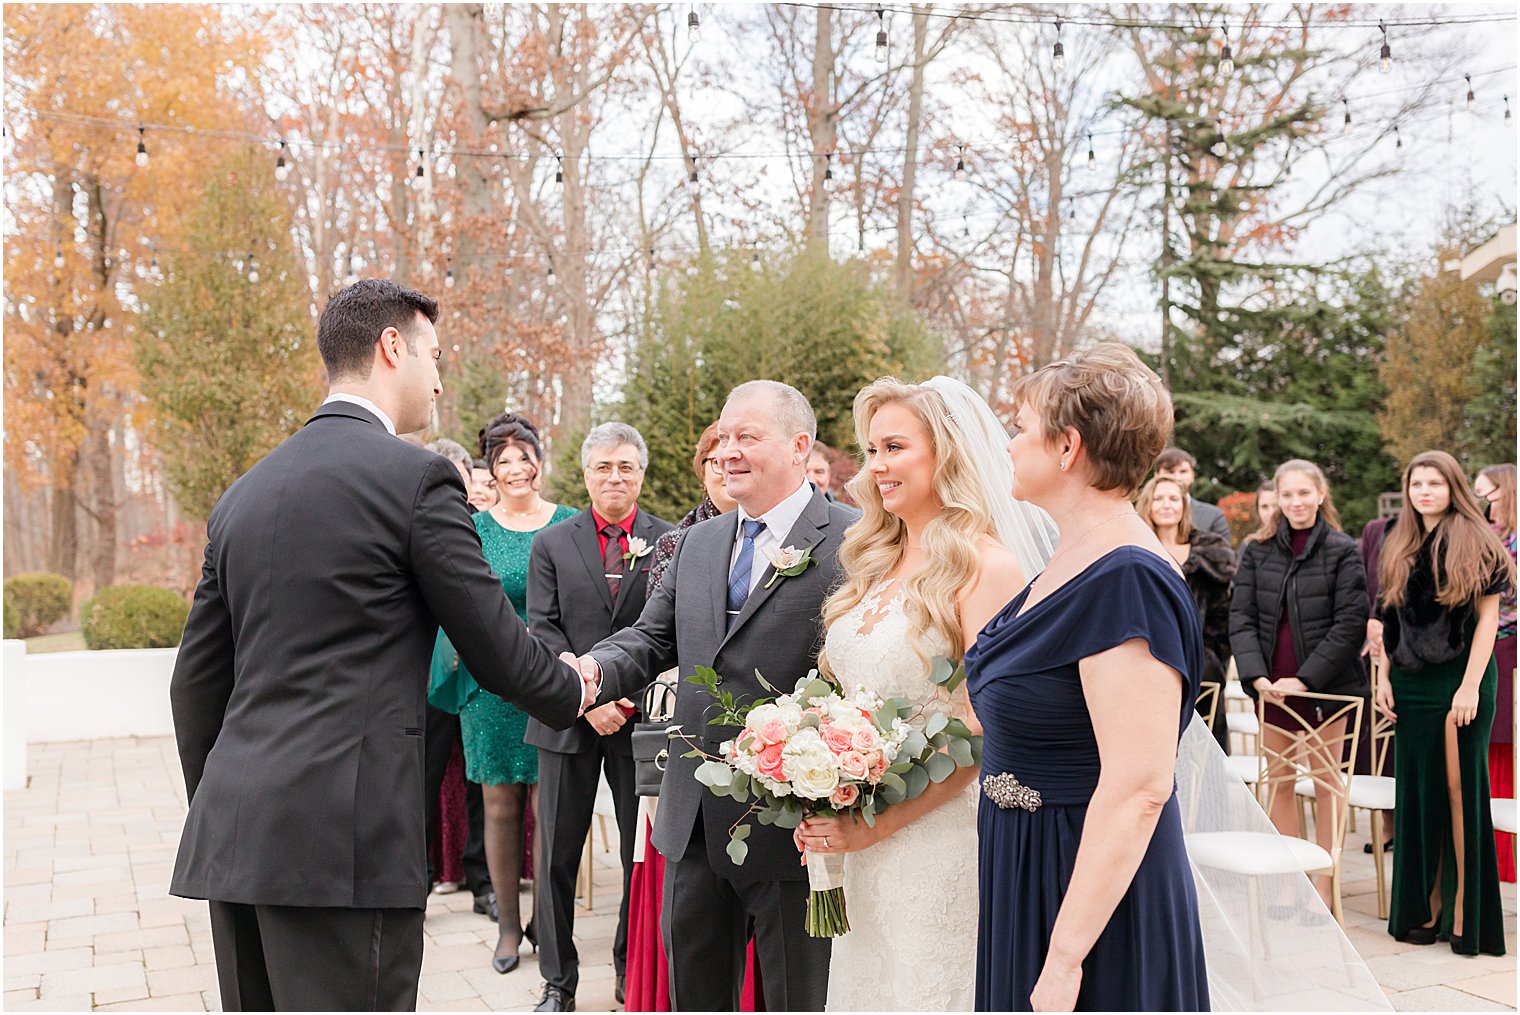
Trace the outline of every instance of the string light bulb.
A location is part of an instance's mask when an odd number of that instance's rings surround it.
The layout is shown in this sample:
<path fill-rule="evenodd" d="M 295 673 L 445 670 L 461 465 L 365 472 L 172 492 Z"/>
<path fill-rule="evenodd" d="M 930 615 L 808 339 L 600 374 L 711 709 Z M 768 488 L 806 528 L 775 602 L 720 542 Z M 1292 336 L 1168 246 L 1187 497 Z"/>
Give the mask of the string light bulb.
<path fill-rule="evenodd" d="M 289 173 L 289 169 L 285 155 L 287 150 L 287 143 L 283 138 L 280 142 L 280 147 L 274 174 L 277 181 L 284 182 L 288 177 Z"/>
<path fill-rule="evenodd" d="M 138 127 L 139 137 L 135 157 L 135 164 L 139 167 L 146 167 L 149 163 L 149 158 L 145 143 L 145 128 L 141 126 Z"/>
<path fill-rule="evenodd" d="M 1096 158 L 1092 140 L 1092 133 L 1088 132 L 1086 136 L 1088 145 L 1087 152 L 1087 167 L 1092 170 L 1096 165 Z"/>
<path fill-rule="evenodd" d="M 966 178 L 966 168 L 964 160 L 964 144 L 957 144 L 958 153 L 956 162 L 953 172 L 955 179 L 962 181 Z"/>
<path fill-rule="evenodd" d="M 691 154 L 691 166 L 688 179 L 690 184 L 696 184 L 699 180 L 699 176 L 697 164 L 697 156 Z"/>
<path fill-rule="evenodd" d="M 557 165 L 555 175 L 555 184 L 562 186 L 564 182 L 563 164 L 561 156 L 557 154 L 555 156 Z"/>
<path fill-rule="evenodd" d="M 1064 68 L 1066 60 L 1064 46 L 1060 35 L 1063 23 L 1058 17 L 1055 22 L 1056 37 L 1052 52 L 1052 65 L 1054 70 L 1060 71 Z"/>
<path fill-rule="evenodd" d="M 53 265 L 55 269 L 60 270 L 65 266 L 65 261 L 61 244 L 56 247 L 55 254 L 53 261 Z"/>
<path fill-rule="evenodd" d="M 425 177 L 425 151 L 419 148 L 418 153 L 418 162 L 414 176 L 415 179 L 421 179 Z"/>
<path fill-rule="evenodd" d="M 547 281 L 552 284 L 556 281 L 556 273 L 552 257 L 549 261 L 547 272 Z"/>
<path fill-rule="evenodd" d="M 1395 147 L 1396 151 L 1404 149 L 1400 129 L 1396 123 L 1393 127 L 1393 133 L 1396 139 Z"/>
<path fill-rule="evenodd" d="M 1224 42 L 1219 65 L 1219 72 L 1225 77 L 1229 77 L 1234 73 L 1235 65 L 1228 33 L 1228 26 L 1227 21 L 1223 27 Z"/>
<path fill-rule="evenodd" d="M 249 284 L 255 284 L 259 282 L 260 276 L 255 255 L 250 252 L 247 257 L 247 280 Z"/>
<path fill-rule="evenodd" d="M 822 186 L 825 191 L 832 191 L 834 184 L 834 175 L 832 169 L 832 163 L 833 153 L 831 152 L 825 154 L 826 160 L 825 171 L 822 181 Z"/>
<path fill-rule="evenodd" d="M 1473 112 L 1475 108 L 1475 94 L 1472 85 L 1470 74 L 1464 74 L 1467 83 L 1466 104 L 1468 112 Z"/>
<path fill-rule="evenodd" d="M 1344 109 L 1343 122 L 1343 132 L 1349 132 L 1352 127 L 1352 117 L 1349 108 L 1349 100 L 1343 97 L 1342 101 Z"/>
<path fill-rule="evenodd" d="M 751 263 L 751 269 L 758 272 L 761 268 L 761 261 L 758 249 L 752 252 Z"/>
<path fill-rule="evenodd" d="M 885 9 L 878 5 L 876 12 L 878 19 L 878 30 L 876 34 L 874 54 L 876 62 L 885 63 L 888 56 L 888 38 L 885 26 Z"/>
<path fill-rule="evenodd" d="M 1386 23 L 1380 20 L 1379 25 L 1382 36 L 1382 40 L 1379 58 L 1380 68 L 1383 73 L 1389 73 L 1392 67 L 1391 50 Z"/>
<path fill-rule="evenodd" d="M 694 8 L 689 12 L 687 20 L 687 34 L 689 42 L 694 44 L 701 42 L 701 34 L 700 21 L 697 13 Z"/>
<path fill-rule="evenodd" d="M 447 265 L 444 284 L 447 289 L 453 289 L 456 284 L 455 276 L 452 267 L 452 259 L 450 258 Z"/>
<path fill-rule="evenodd" d="M 1503 121 L 1505 127 L 1508 128 L 1511 126 L 1511 114 L 1508 96 L 1506 93 L 1503 97 L 1504 108 Z"/>

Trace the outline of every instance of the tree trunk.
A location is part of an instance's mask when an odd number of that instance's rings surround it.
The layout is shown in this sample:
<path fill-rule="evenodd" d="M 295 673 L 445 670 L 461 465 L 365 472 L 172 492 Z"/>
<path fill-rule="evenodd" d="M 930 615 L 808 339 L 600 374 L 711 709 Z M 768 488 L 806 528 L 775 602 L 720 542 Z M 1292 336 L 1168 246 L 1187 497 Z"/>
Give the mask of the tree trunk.
<path fill-rule="evenodd" d="M 77 522 L 78 508 L 76 491 L 73 484 L 78 463 L 77 453 L 70 460 L 60 463 L 53 477 L 51 504 L 51 545 L 48 560 L 48 569 L 74 581 L 78 573 L 78 529 Z"/>
<path fill-rule="evenodd" d="M 923 6 L 915 5 L 913 17 L 913 59 L 910 85 L 901 186 L 897 203 L 897 248 L 894 267 L 895 287 L 900 300 L 911 305 L 914 281 L 912 259 L 913 242 L 912 219 L 916 180 L 916 170 L 919 159 L 918 147 L 921 134 L 922 103 L 926 62 L 924 58 L 928 19 Z"/>
<path fill-rule="evenodd" d="M 834 58 L 832 43 L 832 8 L 820 5 L 816 10 L 816 26 L 809 114 L 809 136 L 812 152 L 812 176 L 808 199 L 807 242 L 811 249 L 828 250 L 829 203 L 831 195 L 825 185 L 825 175 L 830 165 L 829 153 L 833 153 L 836 142 L 836 111 L 833 94 Z"/>
<path fill-rule="evenodd" d="M 94 541 L 91 553 L 91 569 L 96 590 L 114 586 L 116 579 L 117 523 L 117 495 L 113 462 L 114 453 L 107 429 L 93 428 L 84 443 L 81 465 L 88 469 L 86 485 L 90 502 L 85 511 L 94 523 Z"/>

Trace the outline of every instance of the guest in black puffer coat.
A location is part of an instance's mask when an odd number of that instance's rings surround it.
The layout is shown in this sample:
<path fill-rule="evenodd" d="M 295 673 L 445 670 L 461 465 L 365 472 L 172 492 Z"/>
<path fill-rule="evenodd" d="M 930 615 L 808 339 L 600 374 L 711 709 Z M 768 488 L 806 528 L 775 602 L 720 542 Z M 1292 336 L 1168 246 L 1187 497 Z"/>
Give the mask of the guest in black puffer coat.
<path fill-rule="evenodd" d="M 1222 749 L 1228 754 L 1229 746 L 1223 692 L 1230 658 L 1229 623 L 1231 584 L 1236 571 L 1236 560 L 1229 541 L 1215 532 L 1194 527 L 1191 523 L 1191 505 L 1189 491 L 1176 480 L 1157 475 L 1143 487 L 1137 499 L 1137 512 L 1156 534 L 1163 547 L 1179 564 L 1197 606 L 1205 647 L 1202 684 L 1217 686 L 1211 730 Z"/>
<path fill-rule="evenodd" d="M 1288 730 L 1302 729 L 1284 707 L 1316 725 L 1337 708 L 1333 704 L 1281 696 L 1301 691 L 1367 697 L 1370 692 L 1361 654 L 1366 630 L 1366 574 L 1358 543 L 1342 531 L 1323 472 L 1313 463 L 1295 459 L 1280 466 L 1275 475 L 1279 504 L 1273 520 L 1246 541 L 1240 555 L 1230 615 L 1230 640 L 1242 686 L 1253 698 L 1267 693 L 1265 746 L 1278 752 L 1289 748 Z M 1294 793 L 1278 791 L 1272 800 L 1271 819 L 1282 834 L 1297 836 L 1300 830 Z M 1333 852 L 1333 822 L 1327 809 L 1315 822 L 1322 848 Z M 1323 731 L 1332 739 L 1344 734 L 1344 718 Z M 1329 877 L 1322 877 L 1318 886 L 1328 901 Z"/>

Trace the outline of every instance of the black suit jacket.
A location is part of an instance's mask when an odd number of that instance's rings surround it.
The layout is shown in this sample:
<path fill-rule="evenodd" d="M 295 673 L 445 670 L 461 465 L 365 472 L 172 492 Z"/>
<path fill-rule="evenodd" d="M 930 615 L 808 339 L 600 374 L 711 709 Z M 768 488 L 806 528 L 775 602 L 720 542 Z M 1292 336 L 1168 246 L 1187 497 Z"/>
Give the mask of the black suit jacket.
<path fill-rule="evenodd" d="M 595 522 L 590 507 L 576 517 L 539 533 L 533 540 L 528 571 L 527 614 L 529 631 L 555 653 L 568 651 L 581 656 L 600 640 L 636 622 L 647 598 L 647 583 L 655 540 L 674 526 L 639 509 L 629 535 L 643 539 L 652 553 L 636 561 L 627 562 L 615 602 L 609 590 Z M 606 738 L 600 737 L 583 717 L 566 730 L 557 730 L 530 718 L 523 739 L 528 744 L 559 753 L 577 753 L 591 749 L 600 740 L 609 751 L 630 755 L 632 722 Z"/>
<path fill-rule="evenodd" d="M 722 678 L 722 687 L 740 701 L 773 696 L 754 677 L 757 668 L 773 686 L 789 692 L 798 678 L 814 668 L 822 645 L 821 606 L 840 576 L 837 554 L 846 530 L 859 516 L 842 505 L 832 504 L 816 491 L 782 544 L 811 550 L 818 563 L 795 576 L 779 579 L 766 588 L 775 570 L 768 564 L 731 628 L 726 623 L 726 593 L 739 513 L 735 510 L 685 529 L 661 583 L 636 624 L 609 637 L 590 652 L 603 669 L 600 702 L 628 695 L 661 670 L 678 665 L 681 679 L 673 721 L 710 753 L 738 732 L 733 728 L 706 724 L 716 705 L 706 692 L 686 682 L 698 665 L 713 667 Z M 686 757 L 687 749 L 672 749 L 662 783 L 652 842 L 669 861 L 684 857 L 697 821 L 702 821 L 711 869 L 735 881 L 806 880 L 789 830 L 755 824 L 746 863 L 738 867 L 727 857 L 728 830 L 748 806 L 713 794 L 694 777 L 701 759 Z"/>
<path fill-rule="evenodd" d="M 546 648 L 529 637 L 484 558 L 457 469 L 447 459 L 392 437 L 374 415 L 351 403 L 333 402 L 230 487 L 211 513 L 203 571 L 172 676 L 170 696 L 190 805 L 170 888 L 174 895 L 239 903 L 323 907 L 424 907 L 427 897 L 424 790 L 424 708 L 429 660 L 440 621 L 477 682 L 552 726 L 568 727 L 580 708 L 580 680 Z"/>

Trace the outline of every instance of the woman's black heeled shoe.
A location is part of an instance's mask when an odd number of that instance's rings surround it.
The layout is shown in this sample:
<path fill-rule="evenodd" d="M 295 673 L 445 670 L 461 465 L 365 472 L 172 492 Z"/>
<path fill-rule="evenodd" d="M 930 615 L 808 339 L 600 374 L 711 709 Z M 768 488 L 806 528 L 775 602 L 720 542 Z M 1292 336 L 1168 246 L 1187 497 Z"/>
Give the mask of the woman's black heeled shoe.
<path fill-rule="evenodd" d="M 1433 927 L 1418 927 L 1412 928 L 1400 935 L 1395 936 L 1397 941 L 1418 945 L 1430 945 L 1436 943 L 1438 936 L 1437 928 Z"/>
<path fill-rule="evenodd" d="M 536 955 L 538 944 L 534 921 L 530 919 L 523 931 L 523 936 L 530 944 Z"/>
<path fill-rule="evenodd" d="M 492 968 L 499 974 L 506 974 L 516 969 L 520 964 L 520 956 L 519 951 L 523 935 L 519 935 L 517 946 L 509 955 L 493 955 L 491 962 Z"/>
<path fill-rule="evenodd" d="M 1451 934 L 1449 940 L 1451 950 L 1458 955 L 1465 954 L 1462 950 L 1465 940 L 1463 936 L 1455 934 Z"/>

